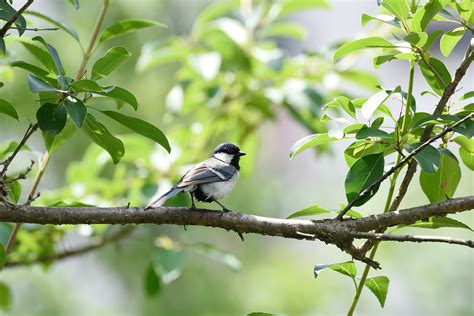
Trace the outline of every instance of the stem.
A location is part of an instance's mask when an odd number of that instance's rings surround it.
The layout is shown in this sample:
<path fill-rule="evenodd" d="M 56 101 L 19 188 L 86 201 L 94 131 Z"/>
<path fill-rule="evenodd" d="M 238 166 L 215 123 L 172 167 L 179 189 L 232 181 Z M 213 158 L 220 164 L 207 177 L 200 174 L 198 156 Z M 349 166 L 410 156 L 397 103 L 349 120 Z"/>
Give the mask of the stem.
<path fill-rule="evenodd" d="M 411 105 L 412 101 L 413 86 L 414 78 L 414 66 L 415 64 L 413 60 L 410 60 L 410 66 L 409 83 L 407 95 L 407 101 L 403 120 L 402 127 L 402 135 L 403 135 L 407 128 L 407 123 Z"/>
<path fill-rule="evenodd" d="M 44 155 L 39 164 L 38 171 L 35 177 L 31 188 L 30 189 L 26 203 L 29 204 L 33 199 L 39 184 L 50 159 L 50 156 L 48 150 Z M 16 240 L 16 236 L 22 224 L 21 223 L 17 223 L 10 234 L 9 238 L 5 247 L 5 253 L 8 254 L 11 250 Z"/>
<path fill-rule="evenodd" d="M 78 80 L 84 75 L 86 66 L 92 54 L 97 37 L 109 6 L 110 0 L 104 0 L 103 3 L 101 10 L 98 17 L 90 40 L 87 48 L 83 55 L 83 58 L 80 67 L 76 76 L 76 80 Z"/>

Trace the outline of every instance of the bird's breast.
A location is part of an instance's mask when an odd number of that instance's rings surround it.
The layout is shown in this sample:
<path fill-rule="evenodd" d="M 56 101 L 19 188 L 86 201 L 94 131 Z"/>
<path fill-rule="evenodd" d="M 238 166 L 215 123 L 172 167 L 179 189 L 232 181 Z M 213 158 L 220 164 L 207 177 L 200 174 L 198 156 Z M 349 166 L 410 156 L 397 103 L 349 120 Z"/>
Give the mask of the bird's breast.
<path fill-rule="evenodd" d="M 234 176 L 230 180 L 218 182 L 208 183 L 200 185 L 201 190 L 208 198 L 212 199 L 219 200 L 225 197 L 230 194 L 238 180 L 239 176 L 239 172 L 236 172 Z"/>

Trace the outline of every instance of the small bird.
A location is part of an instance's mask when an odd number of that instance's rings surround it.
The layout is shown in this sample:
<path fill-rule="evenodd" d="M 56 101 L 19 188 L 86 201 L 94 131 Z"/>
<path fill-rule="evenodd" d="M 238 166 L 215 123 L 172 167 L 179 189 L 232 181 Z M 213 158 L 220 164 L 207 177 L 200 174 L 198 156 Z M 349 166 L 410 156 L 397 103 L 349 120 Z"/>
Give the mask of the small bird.
<path fill-rule="evenodd" d="M 195 208 L 194 197 L 199 201 L 208 203 L 215 202 L 221 206 L 224 212 L 231 211 L 218 201 L 228 195 L 233 189 L 238 180 L 240 167 L 239 163 L 240 157 L 247 154 L 240 151 L 239 147 L 233 144 L 225 143 L 220 145 L 215 149 L 210 158 L 195 166 L 184 175 L 173 188 L 157 199 L 150 203 L 147 209 L 163 205 L 166 200 L 182 192 L 187 192 L 191 195 L 192 208 Z"/>

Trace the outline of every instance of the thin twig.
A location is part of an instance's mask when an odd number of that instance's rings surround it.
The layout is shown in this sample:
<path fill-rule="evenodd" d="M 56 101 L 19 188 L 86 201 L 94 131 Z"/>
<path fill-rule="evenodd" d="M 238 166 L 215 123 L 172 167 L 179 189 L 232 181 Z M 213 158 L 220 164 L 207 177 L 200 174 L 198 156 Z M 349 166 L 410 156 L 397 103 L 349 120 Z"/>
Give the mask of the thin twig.
<path fill-rule="evenodd" d="M 9 166 L 15 157 L 21 149 L 25 144 L 26 142 L 37 129 L 38 128 L 38 124 L 30 124 L 27 129 L 23 137 L 18 145 L 9 157 L 4 161 L 3 162 L 3 167 L 1 171 L 0 172 L 0 178 L 2 178 L 5 174 Z"/>
<path fill-rule="evenodd" d="M 343 216 L 350 210 L 355 203 L 363 198 L 373 191 L 373 189 L 380 185 L 381 181 L 382 182 L 390 176 L 397 170 L 402 167 L 412 158 L 420 152 L 426 147 L 449 132 L 454 131 L 452 130 L 466 121 L 474 117 L 474 113 L 470 113 L 470 114 L 460 120 L 454 124 L 450 126 L 446 126 L 444 130 L 426 141 L 414 150 L 397 164 L 394 166 L 368 187 L 364 190 L 355 198 L 338 214 L 337 219 L 342 220 Z"/>
<path fill-rule="evenodd" d="M 0 37 L 4 37 L 7 31 L 11 28 L 14 23 L 23 12 L 32 4 L 34 0 L 28 0 L 12 17 L 10 20 L 8 20 L 0 30 Z"/>
<path fill-rule="evenodd" d="M 34 32 L 43 31 L 57 31 L 61 29 L 57 27 L 53 27 L 41 28 L 36 27 L 34 28 L 21 28 L 22 29 L 20 30 L 29 31 L 36 31 Z M 10 29 L 20 29 L 20 28 L 16 27 L 10 27 Z"/>
<path fill-rule="evenodd" d="M 433 242 L 455 244 L 462 245 L 474 248 L 474 240 L 467 240 L 441 236 L 414 235 L 398 235 L 378 233 L 355 232 L 351 235 L 357 239 L 367 239 L 381 241 L 387 241 L 410 242 Z"/>

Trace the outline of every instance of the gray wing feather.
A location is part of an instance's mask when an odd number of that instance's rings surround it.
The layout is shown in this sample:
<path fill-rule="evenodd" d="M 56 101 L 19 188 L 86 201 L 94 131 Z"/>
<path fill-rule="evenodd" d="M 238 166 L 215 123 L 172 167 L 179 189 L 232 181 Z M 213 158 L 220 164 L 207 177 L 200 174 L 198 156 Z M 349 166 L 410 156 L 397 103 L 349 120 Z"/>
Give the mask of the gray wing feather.
<path fill-rule="evenodd" d="M 228 164 L 222 163 L 217 163 L 212 158 L 205 161 L 192 169 L 186 173 L 176 186 L 176 187 L 180 188 L 188 186 L 214 182 L 227 181 L 231 179 L 235 174 L 237 170 L 234 166 Z"/>

